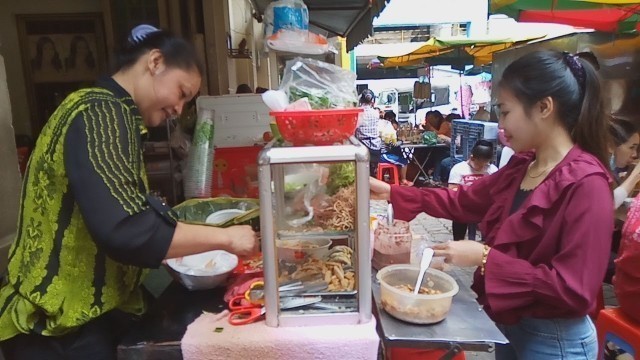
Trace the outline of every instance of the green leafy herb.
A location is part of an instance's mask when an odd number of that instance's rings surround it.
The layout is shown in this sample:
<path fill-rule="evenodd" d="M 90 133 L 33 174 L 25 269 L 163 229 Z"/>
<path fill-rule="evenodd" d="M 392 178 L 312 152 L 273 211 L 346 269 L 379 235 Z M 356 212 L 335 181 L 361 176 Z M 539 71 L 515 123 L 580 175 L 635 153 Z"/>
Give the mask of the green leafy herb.
<path fill-rule="evenodd" d="M 329 168 L 329 179 L 327 183 L 327 191 L 330 196 L 336 194 L 341 188 L 349 186 L 354 184 L 356 175 L 355 168 L 355 164 L 352 162 L 333 163 Z"/>
<path fill-rule="evenodd" d="M 295 192 L 301 189 L 305 186 L 304 184 L 296 183 L 285 183 L 285 184 L 284 188 L 286 193 L 289 192 Z"/>
<path fill-rule="evenodd" d="M 328 92 L 322 90 L 318 90 L 311 92 L 292 87 L 290 90 L 290 94 L 289 99 L 291 103 L 303 98 L 308 98 L 310 104 L 312 109 L 316 110 L 321 109 L 328 109 L 337 107 L 338 104 L 333 103 L 328 96 Z"/>

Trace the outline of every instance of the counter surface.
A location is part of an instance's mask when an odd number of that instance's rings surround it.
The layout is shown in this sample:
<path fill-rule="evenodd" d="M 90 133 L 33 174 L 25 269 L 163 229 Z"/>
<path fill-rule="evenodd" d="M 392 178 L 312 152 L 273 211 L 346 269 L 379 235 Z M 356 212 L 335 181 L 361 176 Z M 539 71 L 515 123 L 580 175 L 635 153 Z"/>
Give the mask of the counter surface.
<path fill-rule="evenodd" d="M 507 343 L 508 341 L 476 301 L 475 295 L 467 286 L 463 284 L 455 273 L 448 273 L 457 280 L 460 289 L 458 294 L 454 296 L 451 309 L 446 319 L 441 322 L 430 325 L 415 325 L 394 318 L 383 310 L 380 297 L 380 284 L 375 278 L 372 285 L 375 305 L 373 308 L 378 320 L 378 332 L 387 347 L 423 348 L 428 349 L 448 349 L 456 345 L 466 351 L 481 351 L 488 352 L 493 351 L 495 343 Z"/>

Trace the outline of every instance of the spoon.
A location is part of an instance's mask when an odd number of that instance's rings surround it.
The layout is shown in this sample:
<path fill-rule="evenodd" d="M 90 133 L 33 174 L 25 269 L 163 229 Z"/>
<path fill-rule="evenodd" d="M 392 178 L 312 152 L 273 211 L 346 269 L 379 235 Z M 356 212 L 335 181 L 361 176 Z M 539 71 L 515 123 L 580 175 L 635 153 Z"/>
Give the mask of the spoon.
<path fill-rule="evenodd" d="M 394 212 L 392 204 L 388 204 L 387 211 L 387 225 L 390 227 L 392 227 L 394 222 Z"/>
<path fill-rule="evenodd" d="M 420 266 L 420 270 L 416 284 L 414 290 L 414 295 L 419 294 L 420 286 L 423 280 L 425 271 L 427 270 L 432 260 L 435 251 L 431 248 L 425 248 L 423 251 Z"/>

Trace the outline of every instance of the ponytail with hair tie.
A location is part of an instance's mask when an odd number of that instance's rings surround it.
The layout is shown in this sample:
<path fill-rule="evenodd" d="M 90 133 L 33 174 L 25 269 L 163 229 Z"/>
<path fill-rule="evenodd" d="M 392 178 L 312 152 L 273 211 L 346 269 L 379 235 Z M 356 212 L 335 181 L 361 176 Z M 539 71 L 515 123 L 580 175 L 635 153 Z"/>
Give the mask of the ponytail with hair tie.
<path fill-rule="evenodd" d="M 605 114 L 598 72 L 599 64 L 594 54 L 584 52 L 573 55 L 566 52 L 544 50 L 528 53 L 508 65 L 503 74 L 498 86 L 509 89 L 523 105 L 526 112 L 530 111 L 537 102 L 546 97 L 553 99 L 558 118 L 564 128 L 578 146 L 598 159 L 604 166 L 608 166 L 608 157 L 609 140 L 608 122 Z"/>
<path fill-rule="evenodd" d="M 564 59 L 571 72 L 578 82 L 581 90 L 582 94 L 584 93 L 586 77 L 586 72 L 584 68 L 578 59 L 578 56 L 570 54 L 570 52 L 563 52 Z"/>

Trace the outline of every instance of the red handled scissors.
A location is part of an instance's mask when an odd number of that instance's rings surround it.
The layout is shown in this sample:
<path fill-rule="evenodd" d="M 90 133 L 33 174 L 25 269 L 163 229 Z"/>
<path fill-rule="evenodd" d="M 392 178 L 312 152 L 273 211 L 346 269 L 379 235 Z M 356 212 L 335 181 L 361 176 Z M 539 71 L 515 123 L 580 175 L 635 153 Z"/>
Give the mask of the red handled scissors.
<path fill-rule="evenodd" d="M 260 319 L 265 315 L 266 311 L 264 306 L 259 306 L 254 305 L 250 306 L 246 306 L 239 309 L 233 310 L 229 315 L 228 321 L 232 325 L 243 325 L 251 323 Z"/>
<path fill-rule="evenodd" d="M 229 323 L 232 325 L 245 325 L 261 319 L 266 312 L 265 306 L 253 304 L 249 305 L 233 304 L 230 302 L 230 307 L 233 311 L 229 315 Z M 304 296 L 300 297 L 289 297 L 282 299 L 280 306 L 280 310 L 296 308 L 318 303 L 322 301 L 322 297 L 318 296 Z"/>

